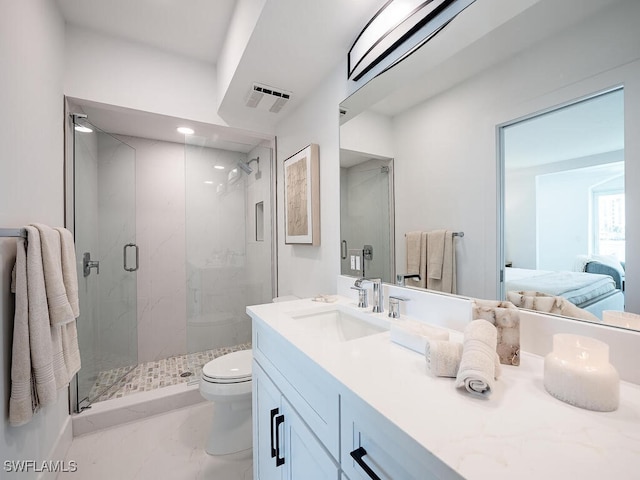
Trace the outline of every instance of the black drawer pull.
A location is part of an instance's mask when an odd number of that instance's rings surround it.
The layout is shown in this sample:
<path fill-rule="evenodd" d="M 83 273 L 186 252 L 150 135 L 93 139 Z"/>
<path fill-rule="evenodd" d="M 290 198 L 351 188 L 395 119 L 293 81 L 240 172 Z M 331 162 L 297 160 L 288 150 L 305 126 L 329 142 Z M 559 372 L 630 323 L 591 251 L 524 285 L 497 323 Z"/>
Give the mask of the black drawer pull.
<path fill-rule="evenodd" d="M 280 446 L 279 427 L 284 421 L 284 415 L 280 415 L 275 418 L 275 431 L 276 453 L 276 468 L 284 464 L 285 460 L 284 456 L 280 457 Z"/>
<path fill-rule="evenodd" d="M 274 418 L 279 412 L 279 408 L 275 408 L 270 411 L 271 422 L 270 420 L 270 431 L 271 453 L 271 458 L 275 458 L 277 453 L 274 441 Z"/>
<path fill-rule="evenodd" d="M 363 447 L 360 447 L 350 453 L 351 456 L 367 475 L 373 480 L 381 480 L 381 478 L 364 462 L 363 457 L 368 454 Z"/>

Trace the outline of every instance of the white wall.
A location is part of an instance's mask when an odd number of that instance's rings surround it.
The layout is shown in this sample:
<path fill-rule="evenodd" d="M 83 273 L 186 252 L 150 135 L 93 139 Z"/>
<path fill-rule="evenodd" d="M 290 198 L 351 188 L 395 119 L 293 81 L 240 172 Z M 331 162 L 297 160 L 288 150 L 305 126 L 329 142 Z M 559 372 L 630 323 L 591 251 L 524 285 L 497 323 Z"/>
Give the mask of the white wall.
<path fill-rule="evenodd" d="M 340 263 L 340 213 L 339 184 L 339 118 L 338 105 L 346 95 L 345 67 L 343 62 L 337 69 L 322 82 L 318 90 L 299 107 L 276 125 L 277 146 L 278 202 L 277 208 L 278 224 L 278 295 L 296 295 L 300 297 L 307 297 L 319 294 L 336 292 L 336 277 L 339 273 Z M 319 144 L 320 182 L 320 217 L 321 239 L 320 246 L 316 247 L 304 245 L 284 245 L 284 208 L 282 202 L 284 195 L 282 169 L 282 162 L 311 143 Z"/>
<path fill-rule="evenodd" d="M 221 125 L 227 125 L 216 113 L 218 108 L 216 70 L 213 65 L 183 57 L 140 44 L 111 37 L 68 25 L 66 31 L 64 93 L 68 96 L 186 119 Z"/>
<path fill-rule="evenodd" d="M 0 163 L 0 227 L 19 227 L 32 222 L 42 222 L 52 225 L 64 225 L 63 170 L 63 97 L 64 23 L 56 8 L 55 3 L 48 0 L 32 0 L 25 2 L 3 2 L 0 17 L 0 60 L 2 67 L 0 78 L 0 144 L 3 148 Z M 2 353 L 0 361 L 0 396 L 2 408 L 2 421 L 0 427 L 0 460 L 33 460 L 40 461 L 51 458 L 54 454 L 53 450 L 68 421 L 68 394 L 66 389 L 59 393 L 58 402 L 37 414 L 29 424 L 19 427 L 9 427 L 7 418 L 10 383 L 10 357 L 13 326 L 13 296 L 9 292 L 11 272 L 15 258 L 15 239 L 0 239 L 0 342 Z M 35 472 L 13 475 L 22 479 L 37 477 Z"/>
<path fill-rule="evenodd" d="M 390 118 L 385 115 L 368 110 L 364 111 L 340 126 L 340 147 L 344 149 L 386 157 L 394 158 L 394 147 L 393 130 Z"/>

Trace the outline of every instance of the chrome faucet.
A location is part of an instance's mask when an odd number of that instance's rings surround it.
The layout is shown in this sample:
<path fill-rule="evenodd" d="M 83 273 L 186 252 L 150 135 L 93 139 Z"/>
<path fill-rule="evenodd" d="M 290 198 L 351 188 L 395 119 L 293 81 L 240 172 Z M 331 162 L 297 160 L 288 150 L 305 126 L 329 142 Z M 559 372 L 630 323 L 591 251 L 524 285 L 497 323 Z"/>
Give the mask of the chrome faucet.
<path fill-rule="evenodd" d="M 380 278 L 370 279 L 364 278 L 360 278 L 355 281 L 354 286 L 360 288 L 370 282 L 373 286 L 373 306 L 372 311 L 376 313 L 380 313 L 384 312 L 384 307 L 383 305 L 384 301 L 382 284 L 382 280 Z"/>
<path fill-rule="evenodd" d="M 405 286 L 405 280 L 407 279 L 416 278 L 421 281 L 421 277 L 420 274 L 397 274 L 396 277 L 396 285 L 401 286 Z"/>

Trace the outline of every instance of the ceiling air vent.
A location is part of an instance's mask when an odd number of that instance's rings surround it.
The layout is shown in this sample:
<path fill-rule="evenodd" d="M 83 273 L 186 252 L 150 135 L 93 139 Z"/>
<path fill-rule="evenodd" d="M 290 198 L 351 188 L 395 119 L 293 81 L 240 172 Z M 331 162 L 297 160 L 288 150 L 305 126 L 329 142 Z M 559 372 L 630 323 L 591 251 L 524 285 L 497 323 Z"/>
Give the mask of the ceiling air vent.
<path fill-rule="evenodd" d="M 274 113 L 278 113 L 288 101 L 292 93 L 290 92 L 254 82 L 253 84 L 246 101 L 246 106 L 259 109 L 260 110 L 266 110 Z"/>

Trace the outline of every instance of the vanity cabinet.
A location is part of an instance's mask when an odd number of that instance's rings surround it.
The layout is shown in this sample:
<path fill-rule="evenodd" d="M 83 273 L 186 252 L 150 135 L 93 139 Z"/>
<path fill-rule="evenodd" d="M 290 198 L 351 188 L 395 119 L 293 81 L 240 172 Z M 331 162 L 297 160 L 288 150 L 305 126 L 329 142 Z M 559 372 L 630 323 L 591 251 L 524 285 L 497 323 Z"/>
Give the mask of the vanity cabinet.
<path fill-rule="evenodd" d="M 345 391 L 341 404 L 341 466 L 344 473 L 352 480 L 391 479 L 418 479 L 422 480 L 441 479 L 463 479 L 458 474 L 444 465 L 431 454 L 363 401 Z"/>
<path fill-rule="evenodd" d="M 253 335 L 254 360 L 252 374 L 253 384 L 254 440 L 254 475 L 256 480 L 339 479 L 339 394 L 329 375 L 276 333 L 254 322 Z"/>
<path fill-rule="evenodd" d="M 253 349 L 254 475 L 256 480 L 338 479 L 343 480 L 401 479 L 462 478 L 445 467 L 423 448 L 294 346 L 278 334 L 259 322 L 253 322 Z"/>
<path fill-rule="evenodd" d="M 288 480 L 301 479 L 318 480 L 339 479 L 339 469 L 337 464 L 257 362 L 254 361 L 253 369 L 254 395 L 254 440 L 254 447 L 257 451 L 254 460 L 256 480 Z"/>

